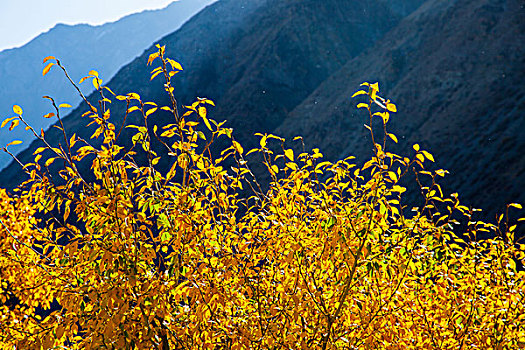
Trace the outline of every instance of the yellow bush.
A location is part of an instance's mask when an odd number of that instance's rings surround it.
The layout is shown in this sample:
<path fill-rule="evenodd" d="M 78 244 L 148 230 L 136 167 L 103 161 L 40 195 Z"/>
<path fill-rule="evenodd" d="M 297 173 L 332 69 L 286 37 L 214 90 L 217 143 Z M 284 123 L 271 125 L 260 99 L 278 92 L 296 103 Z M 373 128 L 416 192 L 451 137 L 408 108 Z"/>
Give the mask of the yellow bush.
<path fill-rule="evenodd" d="M 378 85 L 365 83 L 366 89 L 355 93 L 367 99 L 357 107 L 367 110 L 370 132 L 374 121 L 384 126 L 381 137 L 371 134 L 375 155 L 360 168 L 349 158 L 332 163 L 324 160 L 319 150 L 299 154 L 278 136 L 258 134 L 261 147 L 246 152 L 229 129 L 207 117 L 207 110 L 215 104 L 207 99 L 199 99 L 179 115 L 170 78 L 183 67 L 165 56 L 161 46 L 149 57 L 148 64 L 160 63 L 151 76 L 162 78 L 171 106 L 142 101 L 138 94 L 114 95 L 92 70 L 88 77 L 100 93 L 100 104 L 85 113 L 97 127 L 94 137 L 100 140 L 98 147 L 63 130 L 63 147 L 53 147 L 42 134 L 34 132 L 44 145 L 35 151 L 35 161 L 25 168 L 32 178 L 12 195 L 0 190 L 0 344 L 4 349 L 100 349 L 462 349 L 515 349 L 525 346 L 524 272 L 516 268 L 516 262 L 523 263 L 525 247 L 514 242 L 514 226 L 506 225 L 501 216 L 497 225 L 470 220 L 473 211 L 461 205 L 456 196 L 445 198 L 437 181 L 446 171 L 426 171 L 423 165 L 434 157 L 416 144 L 411 159 L 389 153 L 387 143 L 398 139 L 385 128 L 396 106 L 379 95 Z M 126 127 L 135 130 L 130 150 L 115 142 L 123 127 L 111 123 L 108 101 L 127 103 L 127 113 L 141 113 L 145 124 Z M 414 170 L 425 201 L 415 212 L 402 203 L 405 189 L 399 181 Z M 262 158 L 272 181 L 265 191 L 250 169 L 251 152 Z M 159 156 L 151 147 L 154 138 L 165 146 L 172 167 L 166 172 L 158 171 Z M 153 120 L 160 109 L 172 114 L 173 122 L 158 129 Z M 218 158 L 209 148 L 219 137 L 231 141 Z M 93 181 L 77 170 L 82 159 L 90 161 Z M 47 171 L 53 162 L 60 163 L 61 182 L 56 182 Z M 3 124 L 25 124 L 21 107 L 15 106 L 16 116 Z M 459 216 L 469 221 L 463 233 L 454 222 Z M 490 231 L 496 238 L 478 241 L 476 234 Z M 60 62 L 50 56 L 44 74 Z M 133 160 L 143 153 L 146 165 Z"/>

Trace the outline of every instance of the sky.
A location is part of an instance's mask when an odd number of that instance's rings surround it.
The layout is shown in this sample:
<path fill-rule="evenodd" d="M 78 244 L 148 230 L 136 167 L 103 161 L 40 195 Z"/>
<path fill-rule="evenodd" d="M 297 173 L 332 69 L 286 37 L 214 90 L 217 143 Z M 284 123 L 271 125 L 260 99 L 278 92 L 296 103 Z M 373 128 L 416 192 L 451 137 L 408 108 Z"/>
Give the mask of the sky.
<path fill-rule="evenodd" d="M 72 24 L 87 23 L 94 25 L 115 21 L 126 15 L 149 9 L 159 9 L 167 6 L 175 0 L 0 0 L 0 51 L 5 49 L 22 46 L 41 33 L 50 29 L 58 23 Z"/>

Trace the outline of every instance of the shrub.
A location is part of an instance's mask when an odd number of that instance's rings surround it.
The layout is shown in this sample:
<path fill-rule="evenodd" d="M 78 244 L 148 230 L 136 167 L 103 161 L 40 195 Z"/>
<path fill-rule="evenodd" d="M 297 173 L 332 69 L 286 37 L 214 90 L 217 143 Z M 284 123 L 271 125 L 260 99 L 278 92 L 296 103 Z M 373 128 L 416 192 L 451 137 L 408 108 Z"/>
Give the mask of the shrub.
<path fill-rule="evenodd" d="M 523 262 L 525 246 L 514 242 L 513 227 L 502 216 L 495 225 L 471 219 L 474 211 L 461 205 L 456 194 L 445 199 L 437 180 L 447 171 L 425 171 L 424 163 L 435 159 L 416 144 L 411 159 L 387 152 L 388 143 L 398 139 L 385 128 L 396 106 L 378 95 L 378 84 L 364 84 L 368 89 L 356 92 L 367 100 L 357 105 L 368 113 L 374 156 L 360 168 L 349 158 L 335 162 L 324 161 L 320 151 L 298 153 L 279 136 L 258 134 L 261 146 L 246 153 L 231 131 L 207 116 L 214 102 L 200 98 L 180 115 L 170 78 L 183 67 L 165 56 L 161 46 L 149 57 L 148 64 L 159 62 L 151 77 L 161 76 L 172 105 L 164 106 L 142 100 L 138 94 L 114 95 L 92 70 L 89 77 L 100 94 L 98 109 L 90 103 L 86 115 L 97 126 L 91 141 L 68 135 L 58 117 L 64 146 L 55 147 L 28 125 L 43 145 L 35 151 L 35 162 L 24 166 L 31 178 L 13 193 L 0 192 L 0 322 L 0 342 L 5 349 L 95 348 L 226 349 L 254 348 L 259 349 L 467 349 L 514 349 L 525 346 L 524 274 L 515 264 Z M 128 149 L 116 142 L 126 123 L 116 126 L 110 117 L 110 102 L 126 102 L 126 113 L 140 113 L 144 124 L 125 126 L 135 131 Z M 411 212 L 403 201 L 404 188 L 399 181 L 414 171 L 425 203 Z M 265 190 L 250 169 L 250 158 L 260 156 L 272 182 Z M 151 147 L 155 139 L 165 147 L 171 166 L 168 171 L 158 170 L 159 155 Z M 172 122 L 159 128 L 152 120 L 161 109 L 172 115 Z M 229 143 L 218 157 L 209 149 L 219 137 Z M 15 106 L 16 116 L 3 123 L 25 124 L 21 107 Z M 374 120 L 384 127 L 380 136 L 371 132 Z M 92 164 L 88 175 L 78 170 L 81 161 Z M 495 238 L 479 241 L 476 234 L 489 231 Z M 54 65 L 62 67 L 56 58 L 49 58 L 44 74 Z M 466 218 L 465 230 L 459 232 L 458 218 Z"/>

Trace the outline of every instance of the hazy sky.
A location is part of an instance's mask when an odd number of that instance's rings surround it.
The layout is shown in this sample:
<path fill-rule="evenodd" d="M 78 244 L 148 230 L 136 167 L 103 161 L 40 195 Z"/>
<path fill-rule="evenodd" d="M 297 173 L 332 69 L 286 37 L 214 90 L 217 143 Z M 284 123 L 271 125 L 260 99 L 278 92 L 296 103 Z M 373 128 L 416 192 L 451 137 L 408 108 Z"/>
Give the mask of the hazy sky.
<path fill-rule="evenodd" d="M 48 30 L 58 23 L 75 24 L 79 23 L 100 24 L 117 20 L 126 15 L 148 9 L 160 9 L 170 4 L 174 0 L 0 0 L 0 51 L 7 48 L 18 47 L 26 43 L 39 34 Z"/>

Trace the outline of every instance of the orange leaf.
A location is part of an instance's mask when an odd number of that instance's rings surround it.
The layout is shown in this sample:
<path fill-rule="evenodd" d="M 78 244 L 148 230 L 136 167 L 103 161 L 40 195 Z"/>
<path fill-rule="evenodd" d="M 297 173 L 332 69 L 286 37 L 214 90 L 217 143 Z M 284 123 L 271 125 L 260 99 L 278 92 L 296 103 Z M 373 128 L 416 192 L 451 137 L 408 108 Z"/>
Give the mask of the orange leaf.
<path fill-rule="evenodd" d="M 49 60 L 51 59 L 55 59 L 55 60 L 57 59 L 53 56 L 48 56 L 43 59 L 43 63 L 45 63 Z"/>
<path fill-rule="evenodd" d="M 159 58 L 159 52 L 158 52 L 151 54 L 148 59 L 147 65 L 150 65 L 158 56 Z"/>
<path fill-rule="evenodd" d="M 18 126 L 20 121 L 19 119 L 14 119 L 16 120 L 13 120 L 9 129 L 11 131 L 17 126 Z"/>
<path fill-rule="evenodd" d="M 44 76 L 48 73 L 52 66 L 56 64 L 52 62 L 50 64 L 49 62 L 43 70 L 42 73 L 43 77 Z"/>

